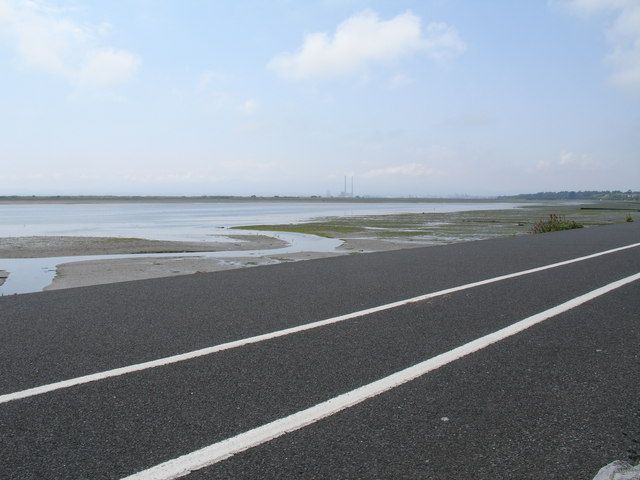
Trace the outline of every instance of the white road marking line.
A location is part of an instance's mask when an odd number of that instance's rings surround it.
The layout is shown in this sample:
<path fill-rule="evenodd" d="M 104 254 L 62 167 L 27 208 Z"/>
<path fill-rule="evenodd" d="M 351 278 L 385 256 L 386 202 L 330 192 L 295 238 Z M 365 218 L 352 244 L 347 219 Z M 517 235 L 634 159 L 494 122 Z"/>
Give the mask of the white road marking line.
<path fill-rule="evenodd" d="M 637 247 L 640 243 L 636 243 L 568 260 L 479 281 L 438 291 L 391 303 L 358 311 L 343 315 L 259 335 L 245 338 L 175 355 L 78 377 L 31 388 L 11 393 L 0 395 L 0 404 L 79 385 L 184 361 L 239 347 L 293 334 L 360 317 L 464 290 L 550 269 Z"/>
<path fill-rule="evenodd" d="M 383 378 L 330 399 L 314 406 L 219 442 L 129 476 L 122 480 L 169 480 L 185 476 L 194 471 L 215 464 L 236 454 L 269 441 L 290 432 L 300 429 L 424 375 L 429 372 L 504 339 L 514 335 L 561 313 L 565 312 L 606 293 L 639 279 L 640 273 L 633 275 L 614 282 L 522 320 L 504 328 Z"/>

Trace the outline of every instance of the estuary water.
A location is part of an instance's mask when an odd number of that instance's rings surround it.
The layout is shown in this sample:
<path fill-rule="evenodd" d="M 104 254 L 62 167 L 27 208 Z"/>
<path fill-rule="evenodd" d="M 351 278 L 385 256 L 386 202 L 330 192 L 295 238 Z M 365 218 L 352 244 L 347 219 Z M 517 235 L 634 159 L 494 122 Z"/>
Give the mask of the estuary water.
<path fill-rule="evenodd" d="M 229 240 L 226 236 L 232 232 L 238 234 L 263 234 L 267 232 L 232 230 L 228 228 L 255 225 L 297 223 L 330 216 L 378 215 L 400 213 L 442 213 L 460 211 L 509 209 L 520 205 L 512 203 L 425 203 L 411 202 L 403 203 L 260 202 L 209 202 L 145 203 L 139 202 L 121 203 L 28 203 L 0 204 L 0 237 L 56 236 L 131 237 L 159 240 L 219 242 Z M 247 257 L 304 252 L 331 252 L 342 244 L 340 240 L 300 234 L 279 232 L 277 236 L 290 244 L 284 248 L 264 250 L 182 253 L 75 256 L 16 259 L 0 259 L 0 269 L 10 273 L 4 284 L 0 286 L 0 295 L 41 291 L 52 282 L 59 264 L 78 261 L 143 257 L 173 257 L 192 256 L 222 258 L 227 257 Z"/>

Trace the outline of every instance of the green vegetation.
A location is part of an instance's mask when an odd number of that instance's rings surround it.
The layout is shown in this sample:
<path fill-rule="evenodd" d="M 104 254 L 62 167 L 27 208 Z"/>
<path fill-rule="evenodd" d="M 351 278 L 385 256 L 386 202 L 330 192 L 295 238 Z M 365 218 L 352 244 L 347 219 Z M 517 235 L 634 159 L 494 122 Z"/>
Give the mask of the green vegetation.
<path fill-rule="evenodd" d="M 326 237 L 347 239 L 351 238 L 407 242 L 418 242 L 424 244 L 438 244 L 458 241 L 482 239 L 510 235 L 526 234 L 532 231 L 536 223 L 542 218 L 547 218 L 552 214 L 565 218 L 571 218 L 573 222 L 586 226 L 620 223 L 626 221 L 621 211 L 636 211 L 640 205 L 633 202 L 611 202 L 570 205 L 555 202 L 543 202 L 537 205 L 527 205 L 521 208 L 442 213 L 429 212 L 429 205 L 425 204 L 425 212 L 421 213 L 383 215 L 369 215 L 321 218 L 308 223 L 285 225 L 259 225 L 236 228 L 241 229 L 305 233 L 318 235 Z"/>
<path fill-rule="evenodd" d="M 545 233 L 564 230 L 570 230 L 572 229 L 583 228 L 583 225 L 573 220 L 567 220 L 562 216 L 555 214 L 550 214 L 548 220 L 541 220 L 535 223 L 530 232 L 535 234 L 540 233 Z"/>
<path fill-rule="evenodd" d="M 625 192 L 616 190 L 614 191 L 572 191 L 550 192 L 542 192 L 499 197 L 500 200 L 586 200 L 640 200 L 640 192 L 629 190 Z"/>
<path fill-rule="evenodd" d="M 633 222 L 634 220 L 631 214 L 630 213 L 628 214 L 627 215 L 625 219 L 626 222 Z"/>
<path fill-rule="evenodd" d="M 350 234 L 363 231 L 361 227 L 335 224 L 313 223 L 303 223 L 301 224 L 269 225 L 257 225 L 237 227 L 232 228 L 247 230 L 273 231 L 311 234 L 329 238 L 333 238 L 341 234 Z"/>

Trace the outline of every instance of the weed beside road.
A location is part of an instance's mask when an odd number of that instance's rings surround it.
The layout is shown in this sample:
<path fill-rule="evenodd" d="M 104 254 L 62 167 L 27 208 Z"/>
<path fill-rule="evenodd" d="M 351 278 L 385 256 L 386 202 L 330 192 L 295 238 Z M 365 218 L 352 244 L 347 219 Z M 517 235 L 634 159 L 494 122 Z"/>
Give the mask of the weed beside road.
<path fill-rule="evenodd" d="M 548 220 L 541 220 L 535 223 L 530 232 L 535 234 L 540 233 L 545 233 L 564 230 L 568 230 L 580 228 L 583 228 L 583 225 L 573 220 L 566 220 L 563 216 L 556 214 L 550 214 Z"/>

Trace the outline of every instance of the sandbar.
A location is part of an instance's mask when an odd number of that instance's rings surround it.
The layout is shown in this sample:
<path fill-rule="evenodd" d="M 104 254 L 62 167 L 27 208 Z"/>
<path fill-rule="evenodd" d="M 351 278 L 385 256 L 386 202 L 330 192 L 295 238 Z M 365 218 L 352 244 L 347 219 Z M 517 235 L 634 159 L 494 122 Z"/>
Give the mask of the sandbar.
<path fill-rule="evenodd" d="M 264 235 L 231 235 L 224 238 L 232 240 L 221 242 L 215 241 L 215 237 L 209 242 L 198 242 L 164 241 L 135 238 L 103 237 L 36 236 L 32 237 L 10 237 L 0 238 L 0 258 L 26 258 L 72 256 L 120 254 L 170 253 L 273 249 L 286 246 L 287 242 L 276 238 Z"/>
<path fill-rule="evenodd" d="M 347 253 L 338 253 L 302 252 L 298 253 L 266 256 L 213 258 L 209 257 L 172 257 L 150 258 L 150 257 L 84 261 L 67 263 L 58 265 L 56 275 L 51 284 L 44 290 L 53 290 L 83 286 L 105 284 L 133 280 L 137 280 L 203 273 L 274 264 L 285 262 L 340 255 Z"/>
<path fill-rule="evenodd" d="M 58 265 L 56 275 L 51 284 L 44 290 L 51 290 L 128 281 L 211 272 L 305 260 L 369 252 L 425 246 L 426 242 L 362 239 L 347 239 L 335 252 L 305 252 L 274 254 L 262 256 L 213 258 L 209 257 L 169 257 L 153 258 L 149 257 L 116 259 L 92 260 L 66 263 Z"/>

